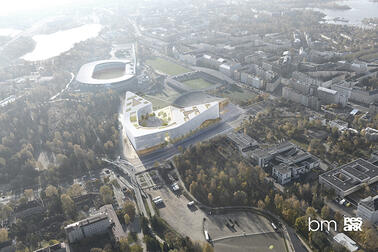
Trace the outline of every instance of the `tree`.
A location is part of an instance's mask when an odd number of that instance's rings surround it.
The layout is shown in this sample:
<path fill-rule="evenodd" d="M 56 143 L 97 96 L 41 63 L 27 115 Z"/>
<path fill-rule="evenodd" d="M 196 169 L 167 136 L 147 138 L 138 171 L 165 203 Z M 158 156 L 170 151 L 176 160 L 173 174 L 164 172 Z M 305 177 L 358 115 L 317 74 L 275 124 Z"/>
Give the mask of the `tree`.
<path fill-rule="evenodd" d="M 144 238 L 144 242 L 146 243 L 147 251 L 161 251 L 160 243 L 153 237 L 152 237 L 149 235 L 145 235 Z"/>
<path fill-rule="evenodd" d="M 265 204 L 264 201 L 260 200 L 258 200 L 258 205 L 257 203 L 258 208 L 263 209 L 265 208 Z"/>
<path fill-rule="evenodd" d="M 301 216 L 303 217 L 298 217 L 295 221 L 295 230 L 299 233 L 300 233 L 306 238 L 308 238 L 308 217 L 306 216 Z"/>
<path fill-rule="evenodd" d="M 378 237 L 378 233 L 375 228 L 370 226 L 364 225 L 363 230 L 362 228 L 363 232 L 360 235 L 360 239 L 363 246 L 365 248 L 369 251 L 378 251 L 378 242 L 377 244 Z"/>
<path fill-rule="evenodd" d="M 113 190 L 108 186 L 105 185 L 100 188 L 100 193 L 102 200 L 105 204 L 112 204 L 113 202 Z"/>
<path fill-rule="evenodd" d="M 310 240 L 310 244 L 321 251 L 325 251 L 325 248 L 330 245 L 329 244 L 326 234 L 322 232 L 310 232 L 309 238 Z"/>
<path fill-rule="evenodd" d="M 143 252 L 143 248 L 139 245 L 137 244 L 133 244 L 131 247 L 131 252 Z"/>
<path fill-rule="evenodd" d="M 73 201 L 70 196 L 66 194 L 62 194 L 61 197 L 61 203 L 63 210 L 63 211 L 66 216 L 66 217 L 71 218 L 75 215 L 75 205 Z"/>
<path fill-rule="evenodd" d="M 132 221 L 133 221 L 135 217 L 136 213 L 135 206 L 133 202 L 129 201 L 128 201 L 126 202 L 125 202 L 123 206 L 123 211 L 125 215 L 126 213 L 129 217 L 131 222 Z"/>
<path fill-rule="evenodd" d="M 83 191 L 83 189 L 81 185 L 79 184 L 74 184 L 68 189 L 67 194 L 71 197 L 77 197 L 81 195 L 82 195 Z"/>
<path fill-rule="evenodd" d="M 90 252 L 104 252 L 103 249 L 99 248 L 92 248 L 91 247 Z"/>
<path fill-rule="evenodd" d="M 321 210 L 321 218 L 326 219 L 326 220 L 330 218 L 330 210 L 328 206 L 326 205 L 325 204 Z"/>
<path fill-rule="evenodd" d="M 271 201 L 269 196 L 267 194 L 264 200 L 265 206 L 265 207 L 269 208 Z"/>
<path fill-rule="evenodd" d="M 129 246 L 127 238 L 121 238 L 119 242 L 119 244 L 120 252 L 129 252 L 131 251 L 130 244 Z"/>
<path fill-rule="evenodd" d="M 46 196 L 50 198 L 54 196 L 58 196 L 59 195 L 58 191 L 56 187 L 51 185 L 48 185 L 46 189 L 45 188 L 45 192 Z"/>
<path fill-rule="evenodd" d="M 28 201 L 32 200 L 33 194 L 34 196 L 33 189 L 25 189 L 24 192 L 25 197 L 29 200 Z"/>
<path fill-rule="evenodd" d="M 312 207 L 308 207 L 306 210 L 306 215 L 312 217 L 313 219 L 316 215 L 316 210 Z"/>
<path fill-rule="evenodd" d="M 0 231 L 0 243 L 4 242 L 8 240 L 8 232 L 5 228 L 1 228 Z"/>
<path fill-rule="evenodd" d="M 125 214 L 124 216 L 125 224 L 128 225 L 130 224 L 130 218 L 128 214 Z"/>
<path fill-rule="evenodd" d="M 11 207 L 8 205 L 4 205 L 1 209 L 1 217 L 3 220 L 7 220 L 13 213 L 13 211 L 12 207 Z"/>

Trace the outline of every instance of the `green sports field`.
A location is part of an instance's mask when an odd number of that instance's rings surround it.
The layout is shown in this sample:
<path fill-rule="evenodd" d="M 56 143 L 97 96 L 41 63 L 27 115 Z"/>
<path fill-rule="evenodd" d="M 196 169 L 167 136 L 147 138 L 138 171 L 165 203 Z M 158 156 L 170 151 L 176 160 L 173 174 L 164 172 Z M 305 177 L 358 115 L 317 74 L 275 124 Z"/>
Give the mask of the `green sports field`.
<path fill-rule="evenodd" d="M 190 88 L 193 89 L 203 89 L 208 87 L 212 85 L 212 84 L 201 78 L 197 78 L 199 79 L 188 80 L 190 81 L 184 81 L 183 84 L 184 84 Z"/>
<path fill-rule="evenodd" d="M 171 61 L 167 60 L 163 58 L 153 58 L 155 59 L 150 59 L 146 61 L 146 64 L 150 66 L 156 71 L 164 74 L 171 75 L 176 75 L 188 72 L 192 71 L 191 70 L 187 68 L 177 64 Z"/>

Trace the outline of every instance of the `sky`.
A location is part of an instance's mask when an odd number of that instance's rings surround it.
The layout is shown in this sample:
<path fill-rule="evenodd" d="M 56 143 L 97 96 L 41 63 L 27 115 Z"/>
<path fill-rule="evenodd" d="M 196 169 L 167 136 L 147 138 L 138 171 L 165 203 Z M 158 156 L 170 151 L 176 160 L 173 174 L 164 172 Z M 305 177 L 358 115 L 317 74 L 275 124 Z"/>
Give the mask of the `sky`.
<path fill-rule="evenodd" d="M 0 0 L 0 4 L 1 6 L 0 11 L 0 15 L 3 16 L 10 16 L 10 15 L 22 12 L 29 11 L 34 11 L 48 8 L 53 7 L 59 7 L 63 5 L 66 5 L 70 3 L 78 3 L 86 1 L 87 3 L 87 0 Z"/>

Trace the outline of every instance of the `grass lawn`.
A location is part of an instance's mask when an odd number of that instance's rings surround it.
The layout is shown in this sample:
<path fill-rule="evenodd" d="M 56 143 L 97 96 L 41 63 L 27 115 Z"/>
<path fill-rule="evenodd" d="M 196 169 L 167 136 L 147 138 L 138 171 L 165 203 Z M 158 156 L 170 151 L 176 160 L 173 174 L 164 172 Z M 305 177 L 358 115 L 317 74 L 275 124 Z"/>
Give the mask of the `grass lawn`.
<path fill-rule="evenodd" d="M 199 79 L 195 79 L 183 82 L 185 85 L 192 89 L 203 89 L 208 87 L 212 85 L 212 84 L 201 78 L 197 78 Z"/>
<path fill-rule="evenodd" d="M 240 89 L 242 90 L 228 90 L 222 93 L 221 95 L 226 98 L 229 98 L 233 103 L 237 103 L 238 104 L 242 102 L 246 102 L 256 96 L 256 93 L 250 91 L 245 89 Z"/>
<path fill-rule="evenodd" d="M 162 73 L 169 75 L 176 75 L 188 72 L 192 71 L 191 70 L 175 63 L 171 61 L 161 58 L 153 58 L 155 59 L 150 59 L 146 61 L 146 64 L 150 66 L 155 70 Z"/>

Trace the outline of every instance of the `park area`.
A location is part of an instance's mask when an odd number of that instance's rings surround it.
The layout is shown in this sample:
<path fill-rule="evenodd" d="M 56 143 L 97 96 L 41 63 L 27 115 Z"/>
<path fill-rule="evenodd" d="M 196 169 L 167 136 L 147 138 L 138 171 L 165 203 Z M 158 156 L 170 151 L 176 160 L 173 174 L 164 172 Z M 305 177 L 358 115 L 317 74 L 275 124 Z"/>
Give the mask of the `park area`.
<path fill-rule="evenodd" d="M 183 84 L 189 87 L 189 88 L 194 90 L 203 89 L 210 87 L 212 84 L 209 82 L 201 78 L 191 80 L 185 81 L 184 80 Z"/>
<path fill-rule="evenodd" d="M 175 75 L 182 74 L 188 72 L 192 71 L 191 70 L 187 68 L 175 63 L 172 61 L 157 57 L 158 58 L 148 59 L 146 62 L 146 64 L 153 68 L 156 72 L 168 75 Z"/>

